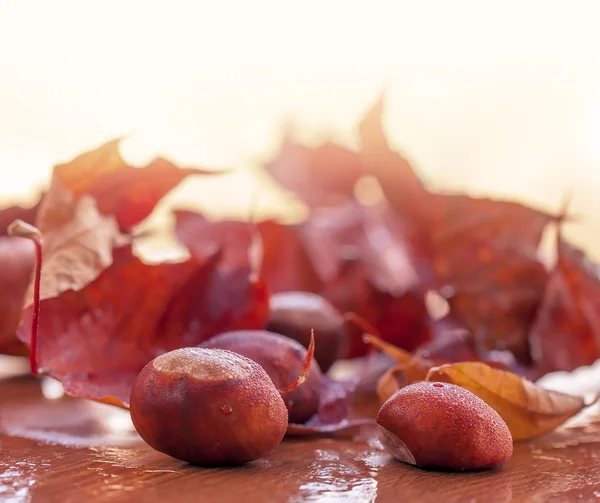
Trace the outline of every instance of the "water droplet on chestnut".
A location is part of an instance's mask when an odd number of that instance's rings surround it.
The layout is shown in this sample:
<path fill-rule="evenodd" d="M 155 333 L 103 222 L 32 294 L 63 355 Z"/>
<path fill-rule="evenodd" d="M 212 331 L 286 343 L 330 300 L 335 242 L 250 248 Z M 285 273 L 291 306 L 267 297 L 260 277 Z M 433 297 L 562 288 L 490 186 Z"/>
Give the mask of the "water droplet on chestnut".
<path fill-rule="evenodd" d="M 440 393 L 435 389 L 439 383 L 421 382 L 401 388 L 385 402 L 377 416 L 381 442 L 388 452 L 398 460 L 424 468 L 459 470 L 473 470 L 494 468 L 502 465 L 513 455 L 513 441 L 508 427 L 496 412 L 482 400 L 468 390 L 452 384 L 445 384 L 445 393 Z"/>
<path fill-rule="evenodd" d="M 286 387 L 296 379 L 308 351 L 299 343 L 285 336 L 262 330 L 240 330 L 223 333 L 213 337 L 200 345 L 204 348 L 217 348 L 224 349 L 238 353 L 256 362 L 265 370 L 272 380 L 276 388 L 280 389 Z M 309 375 L 305 382 L 297 388 L 283 395 L 283 399 L 289 411 L 289 422 L 302 424 L 316 414 L 318 408 L 322 386 L 322 373 L 317 363 L 313 359 Z"/>
<path fill-rule="evenodd" d="M 182 348 L 159 356 L 146 365 L 136 378 L 131 393 L 131 415 L 135 428 L 143 439 L 153 448 L 170 456 L 198 465 L 229 465 L 240 464 L 257 459 L 265 455 L 281 442 L 287 428 L 287 410 L 279 392 L 263 368 L 255 362 L 239 354 L 220 349 Z"/>

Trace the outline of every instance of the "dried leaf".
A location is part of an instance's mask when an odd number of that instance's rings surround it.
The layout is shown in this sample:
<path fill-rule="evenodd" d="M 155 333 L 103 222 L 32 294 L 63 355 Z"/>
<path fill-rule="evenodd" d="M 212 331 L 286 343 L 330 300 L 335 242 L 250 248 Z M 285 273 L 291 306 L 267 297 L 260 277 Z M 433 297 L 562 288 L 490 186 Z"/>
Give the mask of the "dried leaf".
<path fill-rule="evenodd" d="M 42 233 L 44 244 L 44 264 L 41 277 L 41 299 L 55 297 L 67 290 L 77 290 L 94 280 L 105 269 L 112 263 L 112 249 L 125 243 L 125 237 L 120 234 L 114 217 L 103 216 L 98 213 L 94 199 L 89 196 L 83 196 L 77 202 L 69 190 L 55 180 L 41 203 L 36 221 L 37 228 Z M 31 285 L 26 297 L 28 304 L 33 297 L 33 285 Z"/>
<path fill-rule="evenodd" d="M 600 269 L 586 258 L 582 252 L 571 246 L 559 238 L 558 247 L 558 261 L 549 281 L 534 325 L 530 334 L 533 358 L 542 373 L 553 371 L 569 371 L 581 366 L 590 365 L 600 356 Z"/>
<path fill-rule="evenodd" d="M 56 297 L 43 300 L 41 310 L 38 362 L 41 370 L 62 382 L 67 393 L 122 406 L 128 406 L 130 388 L 136 375 L 146 363 L 156 356 L 172 349 L 195 345 L 224 330 L 247 328 L 263 328 L 268 314 L 268 298 L 262 284 L 249 282 L 248 276 L 225 277 L 218 267 L 220 254 L 216 254 L 203 263 L 193 258 L 183 263 L 145 264 L 132 254 L 130 246 L 114 250 L 113 264 L 94 281 L 78 291 L 69 290 Z M 23 342 L 28 342 L 32 311 L 29 307 L 25 312 L 25 322 L 19 331 L 19 337 Z"/>
<path fill-rule="evenodd" d="M 260 275 L 273 293 L 296 290 L 303 291 L 318 291 L 322 284 L 309 259 L 297 227 L 284 225 L 272 220 L 267 220 L 254 224 L 249 222 L 225 220 L 219 221 L 211 221 L 199 213 L 181 210 L 176 210 L 175 215 L 177 236 L 197 258 L 205 257 L 219 248 L 223 250 L 223 267 L 233 269 L 244 266 L 256 269 L 252 255 L 253 240 L 257 229 L 261 239 L 262 264 L 260 264 Z"/>
<path fill-rule="evenodd" d="M 365 342 L 388 355 L 397 362 L 395 373 L 402 372 L 407 382 L 410 383 L 421 381 L 425 379 L 429 371 L 436 363 L 418 354 L 414 355 L 385 341 L 378 337 L 371 334 L 365 334 L 364 337 Z"/>
<path fill-rule="evenodd" d="M 114 215 L 121 229 L 127 231 L 147 217 L 162 198 L 185 178 L 191 175 L 216 174 L 214 172 L 193 168 L 180 168 L 164 158 L 157 158 L 144 167 L 136 168 L 127 164 L 122 158 L 119 151 L 119 138 L 81 155 L 66 164 L 57 165 L 54 169 L 53 180 L 59 181 L 71 191 L 76 199 L 86 194 L 95 197 L 99 213 Z"/>
<path fill-rule="evenodd" d="M 352 398 L 358 384 L 358 380 L 341 381 L 330 379 L 323 375 L 323 390 L 320 396 L 319 408 L 316 414 L 305 423 L 301 424 L 293 423 L 288 424 L 286 435 L 294 437 L 305 436 L 311 436 L 327 434 L 346 435 L 351 433 L 361 426 L 375 423 L 373 418 L 350 418 Z"/>
<path fill-rule="evenodd" d="M 562 218 L 511 202 L 472 198 L 464 195 L 438 194 L 428 191 L 405 159 L 389 147 L 382 125 L 383 101 L 382 97 L 366 115 L 360 127 L 363 157 L 370 170 L 378 179 L 390 204 L 395 210 L 399 219 L 407 221 L 413 228 L 413 239 L 417 244 L 412 251 L 414 262 L 428 263 L 434 275 L 431 286 L 445 293 L 454 315 L 473 333 L 478 351 L 509 349 L 526 364 L 530 362 L 527 336 L 543 293 L 548 274 L 537 256 L 537 249 L 545 226 Z"/>
<path fill-rule="evenodd" d="M 344 200 L 353 197 L 353 191 L 355 183 L 364 173 L 364 168 L 359 154 L 334 143 L 327 142 L 315 148 L 306 147 L 286 137 L 276 158 L 266 165 L 267 171 L 284 187 L 292 191 L 311 206 L 335 205 Z"/>
<path fill-rule="evenodd" d="M 529 362 L 528 334 L 544 291 L 548 274 L 537 253 L 542 234 L 546 226 L 559 218 L 516 203 L 472 198 L 465 196 L 446 196 L 436 195 L 432 200 L 428 214 L 428 225 L 434 257 L 433 261 L 437 284 L 440 291 L 450 291 L 447 299 L 455 316 L 473 333 L 478 350 L 509 349 L 522 361 Z"/>
<path fill-rule="evenodd" d="M 376 388 L 376 394 L 381 404 L 385 403 L 394 393 L 405 386 L 411 384 L 408 380 L 404 373 L 406 366 L 399 364 L 391 367 L 379 378 Z"/>
<path fill-rule="evenodd" d="M 554 429 L 579 412 L 586 406 L 584 398 L 544 389 L 510 372 L 492 368 L 484 363 L 474 362 L 466 362 L 444 365 L 431 369 L 426 380 L 447 382 L 460 386 L 472 392 L 497 411 L 509 427 L 514 440 L 521 440 L 535 437 Z"/>
<path fill-rule="evenodd" d="M 386 96 L 382 94 L 372 107 L 365 115 L 359 126 L 359 130 L 361 142 L 361 155 L 365 165 L 378 180 L 387 199 L 395 210 L 401 215 L 411 217 L 416 221 L 420 220 L 422 211 L 427 202 L 423 199 L 430 195 L 423 183 L 416 174 L 408 160 L 390 147 L 382 123 L 382 119 Z"/>

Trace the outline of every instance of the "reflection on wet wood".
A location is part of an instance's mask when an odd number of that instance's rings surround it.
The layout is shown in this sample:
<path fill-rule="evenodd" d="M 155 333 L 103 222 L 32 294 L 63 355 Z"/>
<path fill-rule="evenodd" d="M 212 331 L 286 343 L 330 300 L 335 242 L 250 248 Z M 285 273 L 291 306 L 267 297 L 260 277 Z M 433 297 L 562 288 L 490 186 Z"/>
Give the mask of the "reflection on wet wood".
<path fill-rule="evenodd" d="M 494 472 L 453 474 L 423 471 L 392 461 L 369 430 L 353 440 L 330 439 L 285 441 L 271 456 L 241 468 L 227 469 L 200 469 L 172 459 L 147 447 L 132 429 L 127 413 L 104 405 L 58 396 L 51 387 L 45 389 L 48 400 L 42 395 L 40 381 L 25 377 L 9 377 L 0 383 L 0 500 L 14 502 L 144 501 L 149 502 L 179 501 L 224 503 L 243 501 L 270 502 L 335 501 L 354 502 L 487 502 L 530 501 L 537 502 L 600 501 L 600 411 L 596 405 L 564 428 L 537 440 L 517 444 L 514 456 L 505 469 Z"/>

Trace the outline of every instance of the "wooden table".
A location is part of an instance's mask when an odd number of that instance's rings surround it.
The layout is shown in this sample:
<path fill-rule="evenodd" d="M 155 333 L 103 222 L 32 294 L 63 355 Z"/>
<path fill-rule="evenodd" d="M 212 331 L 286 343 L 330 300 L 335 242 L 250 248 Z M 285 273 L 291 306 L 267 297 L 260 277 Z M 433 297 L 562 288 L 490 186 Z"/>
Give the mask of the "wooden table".
<path fill-rule="evenodd" d="M 46 399 L 42 393 L 42 381 L 26 376 L 10 376 L 0 380 L 0 502 L 62 503 L 96 501 L 176 502 L 229 503 L 322 501 L 327 502 L 486 502 L 585 502 L 600 501 L 600 411 L 594 407 L 565 427 L 537 440 L 516 444 L 513 458 L 504 470 L 481 473 L 440 473 L 424 471 L 392 461 L 369 431 L 352 440 L 337 439 L 285 440 L 274 453 L 264 459 L 239 468 L 225 469 L 205 469 L 193 467 L 152 450 L 141 441 L 133 429 L 126 412 L 108 406 L 62 396 L 52 388 L 52 381 L 43 382 Z"/>

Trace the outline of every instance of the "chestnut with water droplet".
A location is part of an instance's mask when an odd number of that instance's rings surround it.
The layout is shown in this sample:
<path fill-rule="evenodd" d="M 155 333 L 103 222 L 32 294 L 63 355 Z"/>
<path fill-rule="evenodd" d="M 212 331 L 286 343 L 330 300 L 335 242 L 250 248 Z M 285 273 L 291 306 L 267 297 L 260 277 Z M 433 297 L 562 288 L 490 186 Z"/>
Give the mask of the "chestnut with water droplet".
<path fill-rule="evenodd" d="M 307 349 L 299 343 L 285 336 L 261 330 L 240 330 L 222 333 L 202 343 L 199 347 L 226 349 L 242 355 L 258 363 L 267 373 L 277 388 L 285 387 L 297 377 L 307 357 Z M 303 424 L 317 412 L 322 384 L 322 373 L 317 362 L 312 360 L 310 373 L 303 385 L 283 395 L 283 399 L 289 411 L 289 423 Z"/>
<path fill-rule="evenodd" d="M 268 331 L 281 334 L 297 341 L 304 346 L 308 347 L 312 330 L 314 329 L 316 340 L 315 358 L 324 372 L 328 371 L 335 361 L 344 357 L 348 347 L 349 335 L 345 327 L 343 318 L 337 309 L 324 298 L 314 293 L 299 291 L 292 291 L 273 294 L 270 299 L 270 317 L 267 327 Z"/>
<path fill-rule="evenodd" d="M 435 382 L 420 382 L 402 388 L 389 398 L 381 408 L 377 416 L 380 440 L 388 452 L 398 460 L 424 468 L 455 470 L 476 470 L 496 468 L 504 464 L 513 454 L 513 439 L 507 426 L 498 413 L 477 396 L 464 388 L 451 384 Z"/>
<path fill-rule="evenodd" d="M 297 379 L 284 390 L 278 390 L 263 368 L 257 363 L 239 354 L 222 349 L 182 348 L 159 356 L 146 365 L 136 378 L 131 392 L 130 407 L 132 421 L 140 436 L 152 447 L 161 452 L 196 465 L 215 466 L 242 464 L 263 457 L 280 443 L 287 429 L 288 413 L 281 394 L 303 382 L 310 369 L 309 358 Z"/>

